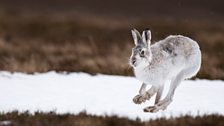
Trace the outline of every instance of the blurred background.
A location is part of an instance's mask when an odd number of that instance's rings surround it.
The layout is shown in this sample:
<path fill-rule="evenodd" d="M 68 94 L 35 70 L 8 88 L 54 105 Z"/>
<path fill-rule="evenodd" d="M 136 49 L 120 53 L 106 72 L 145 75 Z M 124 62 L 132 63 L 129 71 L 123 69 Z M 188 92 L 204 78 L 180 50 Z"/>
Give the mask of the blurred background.
<path fill-rule="evenodd" d="M 216 79 L 224 79 L 224 1 L 222 0 L 137 0 L 0 0 L 0 70 L 4 71 L 34 73 L 35 72 L 45 72 L 55 70 L 59 72 L 87 72 L 93 74 L 97 73 L 123 75 L 133 75 L 132 69 L 128 64 L 128 60 L 131 53 L 131 49 L 134 45 L 130 31 L 131 28 L 135 28 L 141 31 L 146 28 L 152 29 L 152 41 L 156 41 L 164 38 L 169 35 L 181 34 L 190 37 L 198 42 L 202 51 L 203 64 L 197 78 Z"/>

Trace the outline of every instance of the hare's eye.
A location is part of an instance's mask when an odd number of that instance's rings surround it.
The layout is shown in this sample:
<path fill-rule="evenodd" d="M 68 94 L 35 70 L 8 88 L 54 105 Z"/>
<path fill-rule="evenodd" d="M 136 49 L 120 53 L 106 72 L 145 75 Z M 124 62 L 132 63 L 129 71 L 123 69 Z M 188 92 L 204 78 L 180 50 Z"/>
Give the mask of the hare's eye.
<path fill-rule="evenodd" d="M 145 53 L 145 51 L 143 50 L 141 50 L 140 55 L 140 57 L 144 57 Z"/>

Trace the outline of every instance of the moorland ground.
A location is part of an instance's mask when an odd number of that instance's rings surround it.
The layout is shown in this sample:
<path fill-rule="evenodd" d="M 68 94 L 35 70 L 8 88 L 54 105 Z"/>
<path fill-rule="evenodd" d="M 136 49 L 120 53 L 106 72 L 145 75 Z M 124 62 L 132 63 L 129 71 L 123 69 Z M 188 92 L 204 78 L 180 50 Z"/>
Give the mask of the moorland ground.
<path fill-rule="evenodd" d="M 113 18 L 93 15 L 81 14 L 62 14 L 30 12 L 0 10 L 0 70 L 5 70 L 15 72 L 25 72 L 29 73 L 40 72 L 46 72 L 51 70 L 72 72 L 77 71 L 87 72 L 93 74 L 99 73 L 125 75 L 133 75 L 132 70 L 128 63 L 132 48 L 134 46 L 130 30 L 132 27 L 139 29 L 140 31 L 147 27 L 151 29 L 152 33 L 152 43 L 166 37 L 171 34 L 179 34 L 191 37 L 199 43 L 202 53 L 202 66 L 197 78 L 216 79 L 224 79 L 224 23 L 220 21 L 193 19 L 169 19 L 164 17 L 139 19 Z"/>
<path fill-rule="evenodd" d="M 152 119 L 148 121 L 142 121 L 138 118 L 134 120 L 130 120 L 130 119 L 124 117 L 110 116 L 98 116 L 94 115 L 86 114 L 86 112 L 82 112 L 78 114 L 57 114 L 54 112 L 50 112 L 46 113 L 42 112 L 36 112 L 33 114 L 26 112 L 20 113 L 16 111 L 12 112 L 6 113 L 0 113 L 0 126 L 4 126 L 1 124 L 6 124 L 6 122 L 8 126 L 220 126 L 224 125 L 224 117 L 219 115 L 211 115 L 197 116 L 193 117 L 187 115 L 179 117 L 172 117 L 168 119 L 164 118 Z"/>
<path fill-rule="evenodd" d="M 71 72 L 77 71 L 86 72 L 93 74 L 99 73 L 125 75 L 134 75 L 128 63 L 128 59 L 131 53 L 131 48 L 134 46 L 130 31 L 131 28 L 142 30 L 146 28 L 150 28 L 152 32 L 152 37 L 153 43 L 171 34 L 180 34 L 191 37 L 199 43 L 202 51 L 202 67 L 196 78 L 217 79 L 224 79 L 224 26 L 223 19 L 224 5 L 222 0 L 203 0 L 203 3 L 199 0 L 171 0 L 167 3 L 162 0 L 138 0 L 140 1 L 132 0 L 110 0 L 105 2 L 105 0 L 76 0 L 72 1 L 64 0 L 54 0 L 53 2 L 50 0 L 0 0 L 0 70 L 3 71 L 34 73 L 35 72 L 45 72 L 53 70 L 60 72 L 64 71 Z M 76 115 L 69 114 L 59 115 L 52 113 L 44 113 L 38 112 L 34 115 L 27 112 L 22 113 L 14 112 L 0 114 L 0 125 L 3 125 L 2 121 L 9 120 L 9 125 L 16 126 L 23 126 L 28 125 L 37 126 L 44 125 L 53 126 L 74 125 L 85 126 L 89 125 L 106 126 L 111 126 L 115 125 L 120 126 L 145 126 L 149 125 L 154 126 L 165 126 L 170 125 L 187 126 L 191 125 L 216 126 L 220 126 L 224 124 L 224 120 L 223 116 L 217 115 L 207 115 L 200 117 L 183 116 L 178 118 L 174 118 L 166 119 L 162 118 L 143 123 L 139 119 L 131 120 L 114 116 L 96 116 L 83 113 Z"/>

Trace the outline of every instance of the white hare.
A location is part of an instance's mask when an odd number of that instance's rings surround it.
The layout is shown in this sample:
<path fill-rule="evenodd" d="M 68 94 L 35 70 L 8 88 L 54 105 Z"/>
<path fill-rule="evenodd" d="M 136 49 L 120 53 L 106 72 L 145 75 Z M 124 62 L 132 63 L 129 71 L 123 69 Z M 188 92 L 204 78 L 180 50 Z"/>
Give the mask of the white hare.
<path fill-rule="evenodd" d="M 197 43 L 193 40 L 187 37 L 179 35 L 169 36 L 163 40 L 159 41 L 152 45 L 151 45 L 151 32 L 147 29 L 143 31 L 142 35 L 135 29 L 131 30 L 135 45 L 136 45 L 132 50 L 132 54 L 130 58 L 130 65 L 133 67 L 136 78 L 143 82 L 138 95 L 133 98 L 133 103 L 139 104 L 148 100 L 156 93 L 155 105 L 144 108 L 144 112 L 155 112 L 166 109 L 167 107 L 172 101 L 176 87 L 186 78 L 190 78 L 196 75 L 199 70 L 201 66 L 201 52 Z M 168 93 L 164 99 L 160 99 L 162 94 L 164 85 L 167 80 L 171 80 L 170 87 Z M 149 90 L 146 91 L 146 85 L 153 85 Z"/>

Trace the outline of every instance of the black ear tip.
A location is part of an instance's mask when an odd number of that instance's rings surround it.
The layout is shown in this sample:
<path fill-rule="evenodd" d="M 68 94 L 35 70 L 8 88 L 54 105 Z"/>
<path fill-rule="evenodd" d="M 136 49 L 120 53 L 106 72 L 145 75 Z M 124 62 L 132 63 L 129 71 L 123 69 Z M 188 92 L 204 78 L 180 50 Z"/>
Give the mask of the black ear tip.
<path fill-rule="evenodd" d="M 147 31 L 151 29 L 147 28 L 144 30 Z"/>

